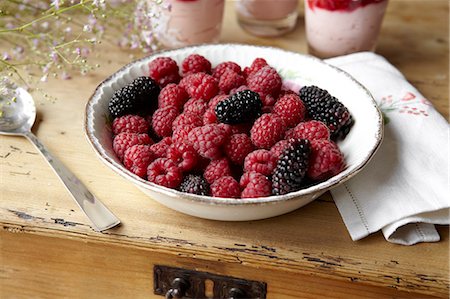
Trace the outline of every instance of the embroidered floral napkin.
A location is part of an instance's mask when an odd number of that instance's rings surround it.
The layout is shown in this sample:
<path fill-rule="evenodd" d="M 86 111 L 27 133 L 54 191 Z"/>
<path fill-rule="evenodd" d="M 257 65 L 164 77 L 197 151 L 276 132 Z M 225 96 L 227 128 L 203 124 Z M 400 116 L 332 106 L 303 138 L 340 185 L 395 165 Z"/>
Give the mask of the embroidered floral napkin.
<path fill-rule="evenodd" d="M 450 199 L 449 184 L 449 124 L 417 90 L 409 84 L 400 72 L 381 56 L 368 52 L 364 52 L 326 60 L 327 62 L 348 72 L 371 91 L 385 117 L 385 131 L 384 140 L 378 152 L 369 164 L 355 177 L 331 191 L 335 202 L 343 218 L 345 224 L 353 240 L 358 240 L 381 229 L 386 239 L 390 242 L 406 245 L 411 245 L 421 242 L 437 242 L 440 238 L 434 224 L 449 224 Z"/>

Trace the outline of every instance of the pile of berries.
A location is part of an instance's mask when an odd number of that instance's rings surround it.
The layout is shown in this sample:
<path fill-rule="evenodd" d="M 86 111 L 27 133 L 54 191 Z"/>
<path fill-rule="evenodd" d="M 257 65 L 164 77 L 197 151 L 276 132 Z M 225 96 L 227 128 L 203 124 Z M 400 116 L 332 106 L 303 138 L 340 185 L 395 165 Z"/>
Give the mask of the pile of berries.
<path fill-rule="evenodd" d="M 156 184 L 194 194 L 231 198 L 251 198 L 285 194 L 301 189 L 329 178 L 342 171 L 345 166 L 344 158 L 335 141 L 346 136 L 353 124 L 353 119 L 345 106 L 326 91 L 315 86 L 305 86 L 297 92 L 284 89 L 282 79 L 276 70 L 262 58 L 256 58 L 251 65 L 243 69 L 232 61 L 223 62 L 214 67 L 205 57 L 193 53 L 183 61 L 180 69 L 176 62 L 168 57 L 157 58 L 149 63 L 149 75 L 138 78 L 114 93 L 109 103 L 109 111 L 112 118 L 113 150 L 126 168 L 138 176 Z"/>

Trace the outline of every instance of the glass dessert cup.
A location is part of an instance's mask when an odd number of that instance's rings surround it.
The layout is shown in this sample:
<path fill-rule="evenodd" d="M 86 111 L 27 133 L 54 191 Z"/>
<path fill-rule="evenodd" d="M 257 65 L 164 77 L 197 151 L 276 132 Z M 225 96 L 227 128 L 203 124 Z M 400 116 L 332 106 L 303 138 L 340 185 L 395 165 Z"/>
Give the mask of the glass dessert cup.
<path fill-rule="evenodd" d="M 282 35 L 294 29 L 297 21 L 298 13 L 298 0 L 284 0 L 280 1 L 268 0 L 238 0 L 235 5 L 239 24 L 243 29 L 253 35 L 269 37 Z"/>
<path fill-rule="evenodd" d="M 382 20 L 389 0 L 351 0 L 329 1 L 305 0 L 305 20 L 306 30 L 309 52 L 314 55 L 321 58 L 325 58 L 363 51 L 374 51 L 381 26 Z"/>
<path fill-rule="evenodd" d="M 224 0 L 165 0 L 163 5 L 160 5 L 155 17 L 157 24 L 155 28 L 156 35 L 159 41 L 167 48 L 175 48 L 204 43 L 214 43 L 218 42 L 220 36 L 221 30 L 224 7 Z"/>

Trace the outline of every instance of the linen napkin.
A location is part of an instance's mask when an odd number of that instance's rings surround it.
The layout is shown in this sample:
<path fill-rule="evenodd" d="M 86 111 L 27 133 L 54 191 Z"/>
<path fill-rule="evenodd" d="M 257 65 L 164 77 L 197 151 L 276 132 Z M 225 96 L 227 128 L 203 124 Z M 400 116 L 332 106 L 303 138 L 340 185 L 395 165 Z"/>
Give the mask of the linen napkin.
<path fill-rule="evenodd" d="M 358 240 L 381 229 L 387 241 L 404 245 L 411 245 L 421 242 L 435 242 L 441 240 L 434 224 L 449 224 L 450 201 L 449 182 L 449 124 L 417 90 L 407 82 L 403 75 L 383 57 L 368 51 L 330 59 L 325 61 L 348 72 L 371 91 L 385 117 L 385 131 L 384 140 L 376 155 L 358 175 L 330 191 L 352 239 Z"/>

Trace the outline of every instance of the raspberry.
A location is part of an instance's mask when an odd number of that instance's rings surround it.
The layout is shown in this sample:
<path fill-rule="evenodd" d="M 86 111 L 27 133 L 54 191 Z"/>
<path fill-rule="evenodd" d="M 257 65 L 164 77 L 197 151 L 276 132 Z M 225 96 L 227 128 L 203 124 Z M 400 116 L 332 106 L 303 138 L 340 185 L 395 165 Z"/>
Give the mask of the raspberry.
<path fill-rule="evenodd" d="M 257 118 L 261 111 L 262 105 L 259 95 L 255 92 L 249 90 L 245 90 L 232 95 L 227 99 L 220 102 L 216 105 L 215 110 L 216 115 L 219 122 L 229 124 L 239 124 L 243 123 L 250 122 Z"/>
<path fill-rule="evenodd" d="M 155 133 L 160 137 L 171 136 L 172 132 L 172 124 L 178 115 L 178 112 L 176 108 L 172 106 L 157 109 L 153 115 L 152 120 L 152 127 Z"/>
<path fill-rule="evenodd" d="M 158 158 L 149 165 L 147 169 L 147 179 L 151 182 L 165 187 L 172 188 L 177 188 L 181 183 L 183 178 L 181 169 L 171 160 L 167 158 Z"/>
<path fill-rule="evenodd" d="M 166 85 L 161 91 L 158 97 L 158 102 L 159 108 L 167 107 L 168 106 L 172 106 L 176 107 L 180 112 L 184 104 L 187 100 L 188 99 L 188 95 L 184 89 L 173 83 L 169 83 L 171 84 Z"/>
<path fill-rule="evenodd" d="M 230 125 L 231 130 L 231 134 L 244 134 L 248 135 L 250 134 L 250 130 L 252 126 L 252 124 L 251 123 L 248 123 L 244 124 Z"/>
<path fill-rule="evenodd" d="M 228 98 L 230 96 L 226 95 L 217 95 L 208 102 L 208 108 L 212 108 L 214 109 L 217 105 L 220 102 Z"/>
<path fill-rule="evenodd" d="M 299 123 L 296 127 L 286 132 L 285 137 L 286 138 L 308 139 L 310 141 L 318 139 L 330 139 L 330 133 L 328 127 L 324 123 L 314 120 L 305 122 Z"/>
<path fill-rule="evenodd" d="M 262 98 L 261 99 L 263 103 L 263 106 L 274 106 L 277 101 L 277 99 L 273 96 L 269 94 Z"/>
<path fill-rule="evenodd" d="M 285 122 L 288 127 L 292 127 L 296 126 L 299 122 L 303 121 L 305 117 L 306 109 L 303 103 L 297 95 L 291 94 L 281 96 L 275 104 L 272 112 L 280 116 Z"/>
<path fill-rule="evenodd" d="M 171 83 L 178 83 L 180 80 L 179 69 L 177 63 L 172 59 L 168 57 L 160 57 L 155 59 L 149 63 L 149 76 L 156 81 L 159 85 L 163 87 Z"/>
<path fill-rule="evenodd" d="M 157 158 L 167 157 L 166 156 L 167 150 L 172 143 L 172 138 L 170 137 L 165 137 L 157 143 L 154 144 L 150 146 L 150 150 L 154 153 Z"/>
<path fill-rule="evenodd" d="M 113 149 L 116 154 L 122 162 L 124 155 L 125 151 L 130 147 L 137 144 L 144 144 L 148 145 L 153 144 L 153 142 L 147 134 L 127 133 L 124 132 L 119 134 L 114 137 L 113 144 Z"/>
<path fill-rule="evenodd" d="M 267 176 L 271 175 L 275 167 L 277 162 L 277 158 L 268 150 L 261 149 L 259 150 L 255 150 L 245 157 L 244 164 L 244 172 L 257 172 Z"/>
<path fill-rule="evenodd" d="M 314 86 L 305 86 L 300 89 L 300 97 L 306 106 L 309 117 L 315 120 L 321 121 L 327 125 L 330 130 L 330 134 L 332 139 L 344 138 L 350 129 L 353 123 L 353 120 L 351 115 L 347 108 L 336 98 L 330 95 L 327 91 Z"/>
<path fill-rule="evenodd" d="M 167 158 L 171 159 L 183 172 L 187 172 L 193 169 L 196 165 L 199 159 L 197 152 L 190 146 L 183 144 L 177 143 L 170 146 L 167 151 Z"/>
<path fill-rule="evenodd" d="M 252 63 L 250 67 L 245 67 L 244 70 L 244 74 L 247 79 L 251 74 L 256 72 L 263 68 L 263 67 L 268 66 L 268 65 L 265 59 L 261 58 L 256 58 Z"/>
<path fill-rule="evenodd" d="M 308 170 L 308 177 L 314 180 L 323 180 L 333 176 L 337 174 L 343 170 L 345 166 L 344 158 L 337 145 L 333 142 L 329 140 L 323 139 L 317 140 L 311 140 L 311 155 L 309 160 L 310 166 Z"/>
<path fill-rule="evenodd" d="M 180 83 L 180 86 L 186 90 L 190 97 L 197 99 L 203 99 L 207 101 L 216 96 L 219 90 L 218 83 L 217 79 L 216 79 L 210 75 L 203 73 L 195 73 L 183 78 Z"/>
<path fill-rule="evenodd" d="M 124 163 L 125 167 L 133 173 L 137 175 L 142 178 L 146 177 L 147 169 L 148 165 L 155 159 L 155 156 L 151 149 L 149 145 L 136 144 L 130 147 L 125 151 L 124 158 Z"/>
<path fill-rule="evenodd" d="M 231 90 L 230 89 L 229 95 L 232 95 L 240 91 L 249 90 L 248 86 L 244 85 L 242 85 L 238 87 Z"/>
<path fill-rule="evenodd" d="M 263 106 L 262 108 L 262 112 L 263 114 L 266 113 L 272 113 L 273 109 L 273 106 Z"/>
<path fill-rule="evenodd" d="M 240 185 L 243 190 L 241 194 L 241 198 L 253 198 L 270 196 L 272 193 L 272 184 L 269 179 L 265 176 L 259 173 L 255 172 L 247 172 L 241 177 L 240 181 Z"/>
<path fill-rule="evenodd" d="M 242 85 L 245 84 L 245 79 L 243 76 L 236 72 L 231 69 L 226 69 L 221 77 L 220 76 L 219 83 L 219 87 L 220 91 L 226 94 L 228 94 L 232 89 L 237 88 Z"/>
<path fill-rule="evenodd" d="M 272 177 L 272 192 L 276 195 L 283 195 L 301 189 L 304 183 L 304 181 L 308 167 L 310 152 L 310 144 L 308 140 L 301 139 L 291 143 L 283 152 L 279 158 Z"/>
<path fill-rule="evenodd" d="M 257 147 L 269 149 L 271 147 L 283 137 L 286 127 L 282 119 L 278 116 L 274 114 L 268 113 L 270 114 L 264 114 L 255 121 L 252 127 L 250 132 L 252 141 Z"/>
<path fill-rule="evenodd" d="M 192 98 L 186 102 L 184 106 L 183 112 L 186 113 L 192 113 L 201 116 L 206 112 L 208 105 L 205 100 L 201 99 L 198 99 Z"/>
<path fill-rule="evenodd" d="M 222 177 L 227 176 L 231 176 L 231 171 L 229 161 L 225 158 L 221 158 L 223 159 L 215 160 L 211 161 L 206 167 L 203 175 L 207 182 L 211 184 L 212 183 L 216 180 Z"/>
<path fill-rule="evenodd" d="M 112 124 L 112 130 L 114 135 L 116 135 L 124 132 L 133 133 L 147 133 L 149 128 L 149 125 L 146 120 L 142 117 L 135 115 L 125 115 L 114 119 L 113 123 Z"/>
<path fill-rule="evenodd" d="M 204 57 L 200 55 L 196 54 L 191 54 L 187 58 L 186 57 L 182 63 L 182 71 L 184 76 L 191 74 L 202 72 L 210 74 L 211 72 L 211 63 Z"/>
<path fill-rule="evenodd" d="M 185 126 L 179 127 L 173 132 L 172 139 L 173 143 L 180 144 L 188 144 L 188 135 L 190 131 L 196 127 L 197 126 L 191 125 L 187 125 Z"/>
<path fill-rule="evenodd" d="M 212 124 L 217 123 L 217 118 L 215 113 L 214 108 L 208 108 L 206 112 L 204 113 L 203 118 L 203 123 L 204 125 L 208 124 Z"/>
<path fill-rule="evenodd" d="M 203 125 L 203 120 L 201 116 L 197 114 L 190 112 L 185 112 L 176 117 L 172 124 L 172 129 L 174 133 L 177 128 L 180 128 L 186 126 L 192 125 L 196 127 Z"/>
<path fill-rule="evenodd" d="M 191 174 L 184 177 L 183 181 L 180 186 L 180 191 L 193 194 L 202 195 L 208 196 L 210 193 L 210 187 L 209 185 L 203 177 L 199 175 L 193 175 Z"/>
<path fill-rule="evenodd" d="M 248 78 L 247 84 L 250 89 L 260 94 L 262 98 L 268 95 L 277 96 L 281 88 L 282 84 L 282 80 L 280 76 L 275 69 L 269 66 L 266 66 L 261 69 L 251 74 Z"/>
<path fill-rule="evenodd" d="M 274 145 L 272 147 L 270 150 L 271 153 L 278 159 L 278 158 L 286 148 L 290 145 L 290 141 L 288 140 L 281 140 Z"/>
<path fill-rule="evenodd" d="M 215 159 L 219 158 L 222 154 L 221 150 L 221 146 L 227 141 L 228 135 L 226 131 L 219 125 L 214 124 L 204 125 L 205 126 L 195 128 L 190 131 L 188 135 L 188 139 L 190 143 L 199 154 L 204 157 L 211 159 Z"/>
<path fill-rule="evenodd" d="M 219 79 L 224 73 L 225 71 L 229 69 L 233 71 L 238 74 L 241 74 L 241 67 L 237 64 L 236 63 L 231 61 L 226 61 L 228 62 L 223 62 L 217 65 L 213 70 L 212 74 L 215 78 Z"/>
<path fill-rule="evenodd" d="M 224 146 L 224 151 L 226 155 L 230 160 L 232 162 L 239 165 L 242 165 L 246 156 L 255 149 L 251 141 L 250 137 L 245 134 L 236 134 L 231 136 Z"/>
<path fill-rule="evenodd" d="M 215 181 L 211 186 L 211 192 L 213 197 L 232 198 L 239 198 L 240 196 L 241 191 L 239 185 L 239 184 L 233 177 L 229 176 L 225 176 Z"/>

